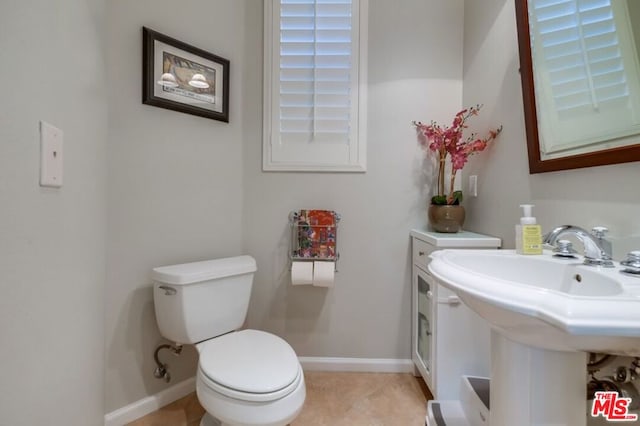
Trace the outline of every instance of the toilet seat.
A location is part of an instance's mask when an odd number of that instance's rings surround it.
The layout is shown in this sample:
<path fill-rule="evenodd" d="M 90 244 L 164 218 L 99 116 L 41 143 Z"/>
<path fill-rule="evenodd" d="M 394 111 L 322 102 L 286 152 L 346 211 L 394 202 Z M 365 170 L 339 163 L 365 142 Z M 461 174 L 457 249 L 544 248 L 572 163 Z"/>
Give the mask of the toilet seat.
<path fill-rule="evenodd" d="M 221 394 L 239 400 L 259 402 L 266 402 L 279 399 L 287 395 L 297 388 L 303 378 L 302 370 L 295 353 L 289 344 L 277 336 L 259 330 L 243 330 L 238 332 L 234 332 L 197 344 L 200 355 L 198 374 L 204 385 Z"/>

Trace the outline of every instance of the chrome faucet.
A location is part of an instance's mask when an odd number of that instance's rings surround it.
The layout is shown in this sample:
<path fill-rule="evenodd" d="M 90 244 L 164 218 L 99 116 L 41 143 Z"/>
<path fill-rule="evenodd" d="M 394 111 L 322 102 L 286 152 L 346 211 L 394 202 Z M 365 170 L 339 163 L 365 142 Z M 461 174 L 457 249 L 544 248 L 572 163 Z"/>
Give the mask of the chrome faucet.
<path fill-rule="evenodd" d="M 604 238 L 607 228 L 601 227 L 594 227 L 591 234 L 582 228 L 571 225 L 563 225 L 554 229 L 543 237 L 543 244 L 555 246 L 562 236 L 567 235 L 573 235 L 584 245 L 584 264 L 594 266 L 613 267 L 611 243 Z"/>

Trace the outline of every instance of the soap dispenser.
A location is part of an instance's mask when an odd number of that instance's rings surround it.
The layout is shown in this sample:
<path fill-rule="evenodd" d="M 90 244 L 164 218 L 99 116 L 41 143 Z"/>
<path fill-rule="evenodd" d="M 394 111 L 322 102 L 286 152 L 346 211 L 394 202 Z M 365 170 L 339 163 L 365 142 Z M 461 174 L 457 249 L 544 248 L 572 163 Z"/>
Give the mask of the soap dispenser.
<path fill-rule="evenodd" d="M 527 204 L 519 205 L 523 210 L 523 215 L 520 220 L 520 224 L 516 225 L 515 229 L 516 237 L 515 243 L 517 254 L 532 255 L 542 254 L 542 234 L 540 225 L 538 225 L 536 219 L 532 214 L 532 209 L 535 205 Z"/>

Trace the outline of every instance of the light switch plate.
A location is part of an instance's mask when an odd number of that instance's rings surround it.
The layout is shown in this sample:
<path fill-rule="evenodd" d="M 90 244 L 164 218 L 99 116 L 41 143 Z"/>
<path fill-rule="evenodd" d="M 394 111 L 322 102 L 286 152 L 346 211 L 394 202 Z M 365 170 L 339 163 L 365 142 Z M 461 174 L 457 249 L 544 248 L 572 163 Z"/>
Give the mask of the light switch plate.
<path fill-rule="evenodd" d="M 40 186 L 49 187 L 54 187 L 58 188 L 62 186 L 63 182 L 63 131 L 52 125 L 40 120 L 41 163 L 40 164 Z"/>

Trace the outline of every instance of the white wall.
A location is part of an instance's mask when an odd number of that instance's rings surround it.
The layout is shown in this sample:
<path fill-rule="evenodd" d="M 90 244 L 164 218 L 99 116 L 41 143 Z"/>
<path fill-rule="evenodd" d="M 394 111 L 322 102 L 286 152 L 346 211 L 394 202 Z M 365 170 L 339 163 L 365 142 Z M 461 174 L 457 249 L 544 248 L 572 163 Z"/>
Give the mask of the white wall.
<path fill-rule="evenodd" d="M 246 127 L 261 125 L 247 122 L 243 117 L 244 87 L 242 80 L 245 37 L 257 38 L 260 30 L 246 26 L 244 22 L 248 6 L 257 2 L 230 0 L 191 0 L 187 2 L 109 0 L 108 5 L 108 78 L 110 86 L 109 98 L 108 197 L 108 270 L 106 290 L 106 411 L 110 412 L 168 387 L 165 383 L 153 377 L 153 352 L 157 345 L 165 342 L 159 335 L 154 314 L 150 270 L 157 266 L 240 254 L 242 250 L 243 133 Z M 142 29 L 143 25 L 228 59 L 231 63 L 230 124 L 141 104 Z M 173 385 L 195 374 L 196 356 L 194 347 L 186 347 L 179 359 L 164 352 L 163 360 L 169 362 Z M 258 103 L 261 95 L 255 92 L 250 100 Z"/>
<path fill-rule="evenodd" d="M 405 0 L 401 2 L 371 1 L 369 25 L 368 170 L 363 174 L 280 173 L 261 171 L 261 128 L 253 126 L 245 141 L 244 168 L 244 249 L 258 261 L 249 316 L 249 326 L 268 330 L 285 338 L 301 356 L 361 357 L 366 358 L 410 358 L 410 308 L 409 229 L 426 225 L 427 179 L 422 170 L 422 159 L 411 120 L 449 120 L 461 105 L 462 1 Z M 287 254 L 289 238 L 288 212 L 302 208 L 332 209 L 343 215 L 338 232 L 339 268 L 334 289 L 294 288 L 289 283 Z M 262 67 L 257 54 L 245 80 L 249 91 L 260 91 Z M 258 103 L 247 105 L 246 120 L 260 123 L 262 111 Z M 262 40 L 258 37 L 249 49 L 260 53 Z M 255 15 L 251 25 L 261 26 L 261 16 Z"/>
<path fill-rule="evenodd" d="M 640 192 L 638 188 L 639 163 L 631 163 L 532 175 L 528 171 L 525 132 L 524 127 L 514 6 L 513 0 L 488 0 L 481 2 L 466 0 L 465 5 L 464 86 L 464 105 L 483 103 L 486 107 L 473 123 L 475 130 L 484 131 L 488 126 L 502 123 L 505 129 L 493 148 L 474 157 L 465 171 L 465 175 L 478 174 L 479 198 L 467 198 L 467 229 L 489 233 L 503 238 L 504 248 L 514 248 L 514 226 L 521 216 L 518 205 L 530 201 L 536 205 L 534 211 L 544 230 L 566 223 L 583 226 L 588 229 L 596 225 L 607 225 L 616 239 L 614 243 L 614 257 L 619 259 L 630 247 L 640 248 L 640 220 Z M 636 237 L 632 243 L 629 237 Z"/>
<path fill-rule="evenodd" d="M 100 0 L 50 0 L 28 1 L 10 0 L 2 2 L 0 17 L 0 81 L 4 82 L 0 106 L 0 280 L 2 291 L 0 298 L 0 323 L 2 379 L 0 383 L 0 424 L 4 426 L 66 425 L 75 426 L 100 425 L 103 421 L 104 326 L 103 299 L 105 267 L 105 157 L 107 122 L 104 51 L 104 3 Z M 39 120 L 46 120 L 64 131 L 64 186 L 59 189 L 39 188 Z"/>

